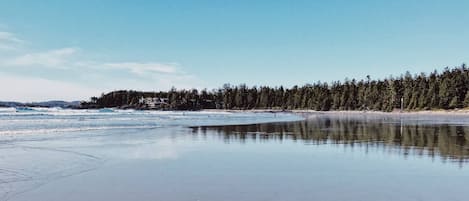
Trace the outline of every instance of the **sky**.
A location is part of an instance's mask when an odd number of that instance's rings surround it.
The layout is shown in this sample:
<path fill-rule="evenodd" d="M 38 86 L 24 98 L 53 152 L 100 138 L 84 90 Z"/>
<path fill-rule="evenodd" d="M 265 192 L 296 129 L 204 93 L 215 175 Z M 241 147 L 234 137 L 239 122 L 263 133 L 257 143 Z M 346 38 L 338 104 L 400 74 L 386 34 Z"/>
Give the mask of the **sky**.
<path fill-rule="evenodd" d="M 131 1 L 91 0 L 45 0 L 39 1 L 17 0 L 0 0 L 0 101 L 87 100 L 92 96 L 118 89 L 147 90 L 167 90 L 172 87 L 190 89 L 217 88 L 226 83 L 237 84 L 245 83 L 249 86 L 285 86 L 302 85 L 319 81 L 328 82 L 350 78 L 363 79 L 368 75 L 375 79 L 382 79 L 391 75 L 398 76 L 408 71 L 412 73 L 428 72 L 461 65 L 469 60 L 469 1 L 428 1 L 406 0 L 382 1 L 377 0 L 337 1 L 259 1 L 219 1 L 135 0 Z"/>

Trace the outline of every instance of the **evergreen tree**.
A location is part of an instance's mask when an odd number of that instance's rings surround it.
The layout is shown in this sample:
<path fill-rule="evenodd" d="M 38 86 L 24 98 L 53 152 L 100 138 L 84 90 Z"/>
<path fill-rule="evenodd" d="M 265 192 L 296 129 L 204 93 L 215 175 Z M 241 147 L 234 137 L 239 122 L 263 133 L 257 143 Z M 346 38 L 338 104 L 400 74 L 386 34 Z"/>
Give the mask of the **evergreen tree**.
<path fill-rule="evenodd" d="M 320 111 L 335 110 L 374 110 L 391 111 L 396 108 L 400 108 L 402 98 L 404 108 L 411 110 L 418 109 L 448 109 L 469 107 L 469 71 L 464 63 L 462 66 L 452 69 L 446 68 L 439 74 L 436 70 L 428 75 L 423 73 L 413 76 L 408 72 L 396 78 L 390 77 L 383 80 L 372 80 L 368 75 L 365 80 L 356 81 L 347 79 L 343 82 L 335 81 L 330 84 L 318 82 L 314 84 L 308 84 L 301 86 L 295 86 L 291 88 L 262 86 L 258 87 L 249 87 L 244 84 L 236 86 L 226 84 L 221 88 L 208 91 L 204 89 L 200 91 L 195 89 L 185 90 L 179 90 L 173 87 L 170 91 L 145 92 L 121 90 L 103 94 L 99 97 L 92 97 L 89 102 L 82 102 L 82 108 L 97 108 L 112 107 L 150 109 L 146 103 L 142 102 L 143 99 L 152 98 L 165 101 L 155 109 L 187 110 L 208 109 L 214 108 L 223 109 L 311 109 Z"/>

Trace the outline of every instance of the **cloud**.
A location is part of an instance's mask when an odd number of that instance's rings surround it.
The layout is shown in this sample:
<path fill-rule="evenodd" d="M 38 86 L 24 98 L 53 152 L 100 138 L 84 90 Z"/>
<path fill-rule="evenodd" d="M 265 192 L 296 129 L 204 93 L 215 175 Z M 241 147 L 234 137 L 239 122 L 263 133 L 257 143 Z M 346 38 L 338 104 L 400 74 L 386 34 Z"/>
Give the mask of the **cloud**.
<path fill-rule="evenodd" d="M 104 62 L 94 61 L 78 58 L 77 53 L 81 49 L 69 47 L 41 52 L 28 53 L 10 58 L 5 58 L 0 63 L 0 92 L 1 90 L 0 100 L 25 101 L 39 101 L 55 99 L 63 100 L 86 100 L 92 96 L 97 96 L 103 92 L 122 89 L 147 91 L 168 90 L 172 87 L 183 88 L 202 88 L 203 82 L 196 77 L 183 71 L 178 63 L 148 62 Z M 2 74 L 2 68 L 4 73 L 8 72 L 8 76 Z"/>
<path fill-rule="evenodd" d="M 10 42 L 19 43 L 23 43 L 24 41 L 14 36 L 15 35 L 9 32 L 1 32 L 0 30 L 0 41 Z"/>
<path fill-rule="evenodd" d="M 0 31 L 0 50 L 13 50 L 17 49 L 18 45 L 23 44 L 24 42 L 24 41 L 15 36 L 13 33 L 8 32 Z"/>
<path fill-rule="evenodd" d="M 195 88 L 201 89 L 205 84 L 204 82 L 193 75 L 185 72 L 181 69 L 179 63 L 170 63 L 148 62 L 146 63 L 142 62 L 123 62 L 119 63 L 106 63 L 102 65 L 107 69 L 114 71 L 117 70 L 124 70 L 129 72 L 133 74 L 137 79 L 133 79 L 121 80 L 120 84 L 127 83 L 127 86 L 134 86 L 136 90 L 168 90 L 173 87 L 188 89 Z M 157 85 L 158 89 L 153 88 Z M 99 64 L 95 64 L 96 66 L 100 66 Z M 133 76 L 126 75 L 131 78 Z"/>
<path fill-rule="evenodd" d="M 30 51 L 27 46 L 24 47 L 20 44 L 31 44 L 17 37 L 13 33 L 0 31 L 0 50 L 10 48 L 0 54 L 0 100 L 27 101 L 38 101 L 54 99 L 77 100 L 87 99 L 92 96 L 96 96 L 103 92 L 122 89 L 152 91 L 167 90 L 174 86 L 178 88 L 201 88 L 205 84 L 195 76 L 184 71 L 180 64 L 173 62 L 143 61 L 130 60 L 117 62 L 108 59 L 104 61 L 94 57 L 93 61 L 85 57 L 91 54 L 77 47 L 66 47 L 41 51 Z"/>
<path fill-rule="evenodd" d="M 98 89 L 94 89 L 71 83 L 40 78 L 18 76 L 7 74 L 0 74 L 0 95 L 0 100 L 7 101 L 21 101 L 26 102 L 50 100 L 64 100 L 68 101 L 77 100 L 87 100 L 89 97 L 97 95 L 102 91 Z"/>
<path fill-rule="evenodd" d="M 63 49 L 50 50 L 50 51 L 35 53 L 30 53 L 19 56 L 5 61 L 3 64 L 7 66 L 37 66 L 37 65 L 45 67 L 62 68 L 66 68 L 65 64 L 70 64 L 70 58 L 77 52 L 77 48 L 61 48 Z"/>
<path fill-rule="evenodd" d="M 77 48 L 67 47 L 58 49 L 41 52 L 29 53 L 10 58 L 0 63 L 8 67 L 36 67 L 40 66 L 42 67 L 62 69 L 76 68 L 100 70 L 125 71 L 129 72 L 137 76 L 144 77 L 148 77 L 157 74 L 184 74 L 184 72 L 180 71 L 177 63 L 146 62 L 136 62 L 132 61 L 126 62 L 102 62 L 81 60 L 76 57 L 76 53 L 80 50 Z"/>
<path fill-rule="evenodd" d="M 151 62 L 147 63 L 131 62 L 124 62 L 120 63 L 107 63 L 103 64 L 103 66 L 111 68 L 124 69 L 126 69 L 135 74 L 141 76 L 147 75 L 150 73 L 158 73 L 171 74 L 176 73 L 178 72 L 176 63 L 161 63 Z"/>

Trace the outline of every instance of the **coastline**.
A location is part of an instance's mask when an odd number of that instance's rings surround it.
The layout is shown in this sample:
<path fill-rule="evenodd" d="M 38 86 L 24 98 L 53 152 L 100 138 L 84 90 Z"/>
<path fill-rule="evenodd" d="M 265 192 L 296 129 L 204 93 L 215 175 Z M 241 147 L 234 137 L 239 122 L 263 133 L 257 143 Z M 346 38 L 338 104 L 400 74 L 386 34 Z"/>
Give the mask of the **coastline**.
<path fill-rule="evenodd" d="M 457 109 L 445 110 L 441 109 L 429 110 L 407 110 L 401 111 L 396 109 L 390 112 L 379 111 L 369 110 L 368 111 L 362 110 L 337 110 L 321 111 L 305 109 L 290 109 L 286 110 L 280 109 L 211 109 L 189 110 L 172 110 L 144 109 L 144 110 L 157 111 L 194 111 L 217 112 L 221 112 L 240 113 L 244 112 L 259 113 L 291 113 L 305 115 L 316 115 L 320 114 L 335 115 L 370 115 L 393 116 L 399 115 L 404 116 L 413 116 L 418 115 L 433 116 L 431 115 L 440 116 L 469 116 L 469 108 L 464 108 L 462 109 Z M 60 107 L 58 108 L 67 109 L 81 110 L 96 109 L 96 110 L 103 109 L 116 109 L 125 110 L 129 109 L 138 110 L 142 110 L 137 108 L 122 108 L 118 107 L 106 108 L 80 108 Z M 40 107 L 36 106 L 18 107 L 4 107 L 0 106 L 0 108 L 14 109 L 31 108 L 56 108 L 54 107 Z"/>
<path fill-rule="evenodd" d="M 204 109 L 199 111 L 220 112 L 234 112 L 232 113 L 241 112 L 251 112 L 255 113 L 259 112 L 259 113 L 263 112 L 272 113 L 292 113 L 310 115 L 324 114 L 337 115 L 356 115 L 360 114 L 365 115 L 365 114 L 376 115 L 390 116 L 403 115 L 407 116 L 410 115 L 440 115 L 445 116 L 449 115 L 464 116 L 469 116 L 469 109 L 442 110 L 436 110 L 402 111 L 396 110 L 391 112 L 373 111 L 346 110 L 325 111 L 307 110 L 292 110 L 270 109 L 259 109 L 237 110 L 213 109 Z"/>

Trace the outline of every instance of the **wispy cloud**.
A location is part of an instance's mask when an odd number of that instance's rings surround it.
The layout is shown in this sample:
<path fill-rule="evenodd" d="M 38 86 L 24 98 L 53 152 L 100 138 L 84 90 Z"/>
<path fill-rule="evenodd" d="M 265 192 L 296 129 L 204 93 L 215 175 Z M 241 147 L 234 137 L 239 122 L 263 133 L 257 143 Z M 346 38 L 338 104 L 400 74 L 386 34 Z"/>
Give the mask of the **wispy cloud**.
<path fill-rule="evenodd" d="M 77 100 L 86 99 L 93 95 L 98 95 L 102 92 L 119 89 L 149 90 L 166 90 L 172 87 L 183 88 L 202 88 L 203 82 L 193 75 L 186 72 L 180 64 L 176 62 L 138 61 L 133 60 L 116 62 L 108 59 L 104 60 L 94 57 L 94 59 L 86 59 L 90 53 L 78 47 L 65 47 L 57 49 L 50 49 L 43 51 L 30 51 L 27 46 L 22 45 L 30 43 L 19 38 L 9 32 L 0 32 L 0 50 L 6 50 L 0 56 L 0 89 L 1 93 L 0 100 L 18 100 L 25 101 L 55 99 Z"/>
<path fill-rule="evenodd" d="M 22 40 L 17 37 L 12 33 L 8 32 L 0 31 L 0 50 L 12 50 L 17 49 L 17 48 L 19 45 L 24 43 L 24 40 Z"/>
<path fill-rule="evenodd" d="M 65 100 L 69 101 L 74 100 L 86 100 L 92 96 L 98 95 L 102 90 L 83 86 L 78 84 L 42 78 L 29 77 L 0 73 L 0 94 L 0 100 L 29 102 L 33 101 L 56 100 Z"/>
<path fill-rule="evenodd" d="M 0 62 L 3 66 L 18 67 L 41 67 L 62 69 L 79 68 L 98 70 L 121 71 L 126 71 L 136 76 L 143 77 L 150 77 L 156 74 L 185 74 L 179 68 L 179 63 L 147 62 L 137 62 L 133 61 L 123 62 L 109 62 L 89 61 L 77 58 L 77 52 L 81 49 L 70 47 L 57 49 L 40 52 L 28 53 L 11 58 L 7 58 L 2 62 Z"/>
<path fill-rule="evenodd" d="M 38 66 L 58 68 L 66 68 L 64 65 L 71 62 L 71 56 L 77 52 L 77 48 L 61 48 L 63 49 L 50 50 L 45 52 L 31 53 L 26 54 L 22 55 L 6 60 L 3 64 L 7 66 Z"/>
<path fill-rule="evenodd" d="M 177 67 L 178 63 L 163 63 L 151 62 L 147 63 L 131 62 L 123 62 L 121 63 L 107 63 L 103 64 L 103 66 L 111 68 L 120 69 L 126 69 L 135 74 L 141 76 L 147 75 L 150 73 L 159 73 L 170 74 L 177 73 L 178 71 Z"/>
<path fill-rule="evenodd" d="M 23 43 L 24 41 L 18 38 L 13 34 L 9 32 L 6 32 L 0 31 L 0 41 L 14 42 L 17 43 Z"/>

